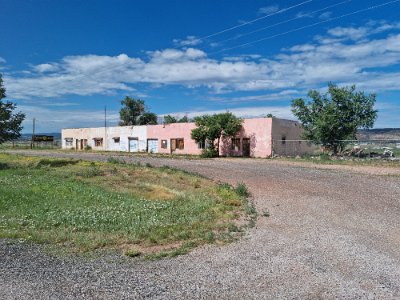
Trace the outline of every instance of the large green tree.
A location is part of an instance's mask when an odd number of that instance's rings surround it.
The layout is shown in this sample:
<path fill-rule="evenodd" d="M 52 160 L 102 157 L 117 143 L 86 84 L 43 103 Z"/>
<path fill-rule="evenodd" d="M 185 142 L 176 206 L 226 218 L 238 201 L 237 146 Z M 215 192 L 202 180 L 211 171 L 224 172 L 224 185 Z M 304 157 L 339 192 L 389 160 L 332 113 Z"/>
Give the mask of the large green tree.
<path fill-rule="evenodd" d="M 356 139 L 357 128 L 372 128 L 378 114 L 374 107 L 376 99 L 376 94 L 366 94 L 362 91 L 356 91 L 356 86 L 346 87 L 339 87 L 333 84 L 329 84 L 327 93 L 322 94 L 315 90 L 309 91 L 308 95 L 310 99 L 309 102 L 302 98 L 292 100 L 292 112 L 301 122 L 304 129 L 303 137 L 316 143 L 322 144 L 326 148 L 331 150 L 335 154 L 342 150 L 346 144 L 345 140 Z"/>
<path fill-rule="evenodd" d="M 157 116 L 153 113 L 146 111 L 146 108 L 144 100 L 136 99 L 126 96 L 121 102 L 122 107 L 120 111 L 120 119 L 119 126 L 141 125 L 152 124 L 157 124 Z"/>
<path fill-rule="evenodd" d="M 20 133 L 23 127 L 21 126 L 22 122 L 25 118 L 25 114 L 21 112 L 13 113 L 17 106 L 13 103 L 8 101 L 3 103 L 3 99 L 6 98 L 6 90 L 3 84 L 2 76 L 0 73 L 0 144 L 6 141 L 13 140 L 19 138 L 21 134 Z"/>
<path fill-rule="evenodd" d="M 193 129 L 191 133 L 191 137 L 198 142 L 203 142 L 207 140 L 209 148 L 205 150 L 211 153 L 215 153 L 215 155 L 219 156 L 219 150 L 220 142 L 222 137 L 232 137 L 236 135 L 241 129 L 243 120 L 235 116 L 231 112 L 222 113 L 211 115 L 206 115 L 195 117 L 194 120 L 197 128 Z"/>

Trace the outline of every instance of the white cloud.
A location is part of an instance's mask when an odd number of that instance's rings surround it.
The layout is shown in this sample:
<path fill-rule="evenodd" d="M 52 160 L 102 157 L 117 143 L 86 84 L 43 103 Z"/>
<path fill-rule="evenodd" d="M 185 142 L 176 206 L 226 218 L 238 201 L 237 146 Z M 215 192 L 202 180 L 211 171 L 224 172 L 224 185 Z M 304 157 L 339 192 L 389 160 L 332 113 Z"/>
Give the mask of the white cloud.
<path fill-rule="evenodd" d="M 292 99 L 296 97 L 304 96 L 306 93 L 306 91 L 301 91 L 293 89 L 285 90 L 276 93 L 272 93 L 259 95 L 255 95 L 235 97 L 210 97 L 209 100 L 220 103 L 237 103 L 254 102 L 258 102 L 281 101 L 287 101 Z"/>
<path fill-rule="evenodd" d="M 259 106 L 257 107 L 245 107 L 229 109 L 228 111 L 239 117 L 247 118 L 256 117 L 262 117 L 269 113 L 271 113 L 275 116 L 279 118 L 290 119 L 294 120 L 295 118 L 292 113 L 290 106 Z M 169 114 L 174 115 L 186 115 L 190 118 L 206 114 L 210 115 L 217 113 L 222 113 L 227 111 L 225 108 L 220 110 L 200 110 L 188 113 L 186 112 L 173 112 Z"/>
<path fill-rule="evenodd" d="M 5 63 L 6 61 L 4 58 L 0 57 L 0 63 Z"/>
<path fill-rule="evenodd" d="M 196 46 L 202 43 L 202 40 L 194 36 L 188 36 L 184 39 L 174 39 L 173 42 L 176 46 L 180 47 L 184 47 L 191 46 L 191 47 Z"/>
<path fill-rule="evenodd" d="M 296 45 L 288 49 L 283 49 L 280 54 L 268 58 L 257 55 L 244 55 L 232 56 L 219 60 L 208 57 L 206 52 L 195 48 L 179 49 L 167 49 L 149 52 L 146 58 L 129 57 L 126 53 L 114 56 L 84 55 L 64 57 L 60 62 L 51 62 L 34 66 L 30 74 L 20 76 L 4 73 L 4 79 L 10 98 L 23 99 L 65 96 L 69 94 L 82 95 L 105 94 L 117 91 L 133 91 L 135 84 L 141 83 L 148 84 L 153 88 L 163 85 L 181 85 L 189 88 L 206 87 L 217 93 L 224 93 L 234 91 L 251 91 L 316 88 L 330 81 L 355 83 L 360 86 L 368 82 L 372 88 L 400 90 L 400 86 L 394 84 L 398 78 L 398 73 L 386 70 L 377 71 L 377 69 L 400 63 L 400 34 L 394 32 L 398 25 L 379 22 L 358 28 L 350 27 L 337 27 L 330 29 L 326 35 L 307 43 Z M 391 28 L 390 34 L 371 40 L 370 35 L 375 32 L 383 33 Z"/>
<path fill-rule="evenodd" d="M 23 132 L 31 132 L 32 123 L 32 119 L 36 118 L 36 132 L 60 132 L 62 128 L 75 128 L 77 123 L 80 127 L 100 127 L 104 126 L 104 110 L 99 110 L 95 111 L 91 110 L 86 111 L 81 109 L 79 111 L 66 109 L 55 110 L 40 106 L 26 105 L 18 105 L 18 110 L 22 111 L 26 114 L 26 118 L 23 124 L 24 127 Z M 107 121 L 110 126 L 116 126 L 119 120 L 119 114 L 115 111 L 107 111 Z"/>
<path fill-rule="evenodd" d="M 279 10 L 279 6 L 275 4 L 276 5 L 272 5 L 264 7 L 259 8 L 258 13 L 261 14 L 267 15 L 277 12 Z"/>
<path fill-rule="evenodd" d="M 326 11 L 328 12 L 325 12 L 319 15 L 319 18 L 323 20 L 326 20 L 330 18 L 332 14 L 332 12 L 330 11 Z"/>
<path fill-rule="evenodd" d="M 33 67 L 34 71 L 35 71 L 39 73 L 52 72 L 59 70 L 59 66 L 56 64 L 50 64 L 46 63 L 44 64 L 40 64 Z"/>

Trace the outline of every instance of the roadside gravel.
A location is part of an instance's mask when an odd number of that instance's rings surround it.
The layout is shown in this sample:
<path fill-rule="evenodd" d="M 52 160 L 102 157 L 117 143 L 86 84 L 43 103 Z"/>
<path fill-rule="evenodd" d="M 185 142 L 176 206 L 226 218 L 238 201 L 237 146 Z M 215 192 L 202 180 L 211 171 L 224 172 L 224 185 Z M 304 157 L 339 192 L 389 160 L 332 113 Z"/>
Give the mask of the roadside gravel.
<path fill-rule="evenodd" d="M 224 246 L 207 246 L 196 249 L 187 255 L 156 261 L 143 261 L 110 254 L 98 258 L 54 257 L 44 253 L 40 247 L 25 242 L 0 240 L 0 299 L 7 299 L 198 299 L 395 299 L 400 299 L 400 177 L 360 174 L 358 170 L 335 169 L 329 170 L 256 159 L 229 159 L 195 160 L 134 156 L 123 156 L 127 162 L 149 163 L 155 166 L 168 165 L 199 173 L 216 180 L 232 183 L 243 182 L 249 187 L 259 213 L 268 210 L 270 217 L 260 216 L 255 227 L 240 241 Z M 110 154 L 17 151 L 21 153 L 57 157 L 75 157 L 85 159 L 106 161 Z"/>

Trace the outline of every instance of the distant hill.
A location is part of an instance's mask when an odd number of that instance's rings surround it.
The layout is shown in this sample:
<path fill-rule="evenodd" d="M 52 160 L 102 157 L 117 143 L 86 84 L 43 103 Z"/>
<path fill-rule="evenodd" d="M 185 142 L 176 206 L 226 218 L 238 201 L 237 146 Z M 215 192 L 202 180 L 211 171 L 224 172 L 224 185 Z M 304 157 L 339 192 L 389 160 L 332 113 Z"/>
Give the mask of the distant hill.
<path fill-rule="evenodd" d="M 400 140 L 400 128 L 385 128 L 381 129 L 375 129 L 359 130 L 357 134 L 357 139 L 360 140 Z"/>

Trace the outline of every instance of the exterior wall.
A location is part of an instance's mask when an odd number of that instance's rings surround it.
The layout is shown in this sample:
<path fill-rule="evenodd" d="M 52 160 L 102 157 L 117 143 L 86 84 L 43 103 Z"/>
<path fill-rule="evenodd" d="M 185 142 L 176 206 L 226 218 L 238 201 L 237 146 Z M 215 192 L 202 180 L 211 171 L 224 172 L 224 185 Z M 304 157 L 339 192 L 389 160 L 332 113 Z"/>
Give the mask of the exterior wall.
<path fill-rule="evenodd" d="M 243 145 L 244 147 L 243 139 L 249 139 L 250 145 L 250 157 L 270 157 L 272 154 L 272 137 L 271 133 L 272 127 L 272 118 L 256 118 L 252 119 L 244 119 L 242 125 L 242 129 L 236 137 L 236 138 L 240 138 L 240 149 L 236 151 L 232 149 L 232 139 L 228 138 L 223 140 L 222 145 L 220 145 L 220 154 L 223 156 L 245 156 Z"/>
<path fill-rule="evenodd" d="M 121 151 L 128 152 L 130 151 L 129 146 L 129 139 L 138 139 L 138 152 L 146 152 L 147 130 L 146 126 L 118 126 L 116 127 L 107 127 L 107 150 L 112 151 Z M 116 143 L 114 138 L 120 137 L 120 142 Z"/>
<path fill-rule="evenodd" d="M 129 138 L 137 138 L 139 142 L 139 151 L 146 151 L 147 130 L 145 126 L 122 126 L 120 127 L 107 127 L 106 131 L 104 127 L 94 128 L 85 128 L 63 129 L 62 132 L 62 148 L 67 149 L 72 148 L 77 149 L 77 141 L 83 140 L 87 140 L 87 145 L 91 146 L 93 150 L 123 151 L 129 151 Z M 103 138 L 103 146 L 99 147 L 95 147 L 95 138 Z M 73 138 L 73 146 L 66 146 L 66 138 Z M 114 138 L 120 137 L 120 142 L 116 144 Z"/>
<path fill-rule="evenodd" d="M 77 149 L 77 144 L 82 140 L 87 140 L 87 145 L 92 147 L 92 149 L 97 150 L 105 150 L 104 145 L 105 130 L 103 126 L 99 128 L 87 128 L 65 129 L 62 130 L 62 148 L 65 149 L 71 149 L 69 148 Z M 95 144 L 94 138 L 103 138 L 103 147 L 96 147 Z M 73 140 L 72 146 L 66 146 L 66 138 L 72 138 Z"/>
<path fill-rule="evenodd" d="M 191 130 L 197 127 L 194 123 L 176 123 L 172 124 L 139 126 L 125 126 L 111 127 L 88 128 L 62 129 L 62 149 L 82 147 L 82 141 L 87 141 L 87 145 L 91 146 L 93 150 L 123 151 L 130 152 L 130 143 L 133 147 L 138 145 L 137 151 L 149 151 L 168 154 L 180 154 L 199 155 L 202 151 L 197 144 L 191 137 Z M 232 138 L 222 139 L 220 143 L 220 156 L 228 156 L 270 157 L 273 155 L 294 155 L 312 153 L 313 149 L 305 142 L 301 140 L 302 128 L 298 122 L 274 118 L 257 118 L 253 119 L 244 119 L 241 130 L 235 138 L 239 139 L 239 149 L 232 149 Z M 171 139 L 184 139 L 184 148 L 171 151 Z M 100 148 L 95 146 L 95 138 L 103 138 L 103 144 Z M 72 146 L 66 146 L 66 138 L 72 138 Z M 167 147 L 162 149 L 162 141 L 167 140 Z M 119 138 L 119 142 L 115 142 L 115 138 Z"/>
<path fill-rule="evenodd" d="M 272 118 L 272 129 L 273 151 L 273 155 L 300 155 L 310 153 L 314 152 L 312 148 L 306 141 L 298 141 L 303 139 L 301 137 L 303 130 L 298 122 L 289 120 L 282 119 Z"/>
<path fill-rule="evenodd" d="M 197 127 L 194 123 L 172 123 L 174 124 L 156 125 L 147 125 L 147 139 L 158 139 L 158 153 L 175 154 L 182 154 L 197 155 L 201 154 L 202 150 L 198 148 L 198 144 L 191 138 L 191 130 Z M 171 146 L 171 139 L 184 139 L 184 149 L 177 149 L 172 153 Z M 161 148 L 161 140 L 167 140 L 167 148 L 165 149 Z"/>

